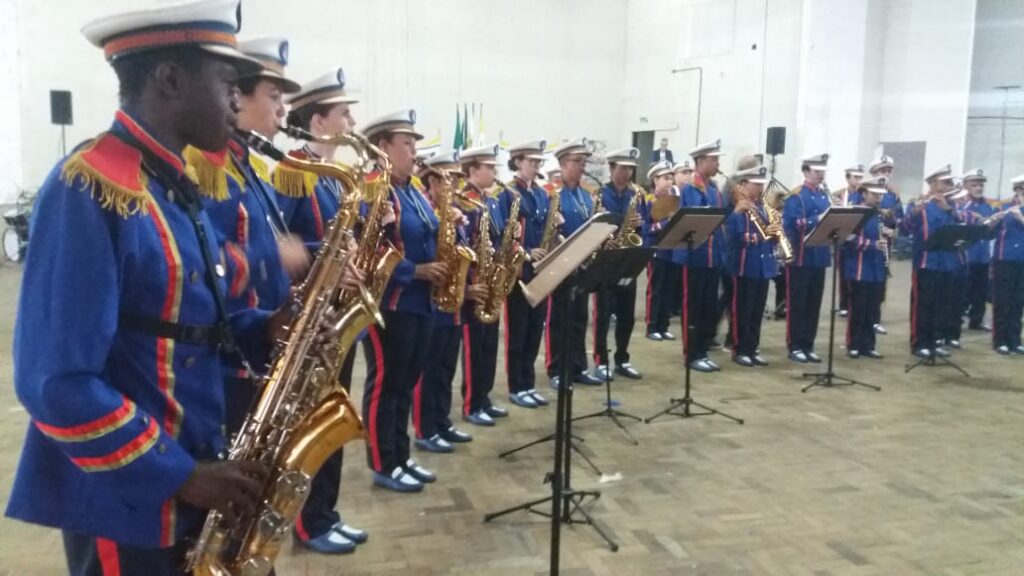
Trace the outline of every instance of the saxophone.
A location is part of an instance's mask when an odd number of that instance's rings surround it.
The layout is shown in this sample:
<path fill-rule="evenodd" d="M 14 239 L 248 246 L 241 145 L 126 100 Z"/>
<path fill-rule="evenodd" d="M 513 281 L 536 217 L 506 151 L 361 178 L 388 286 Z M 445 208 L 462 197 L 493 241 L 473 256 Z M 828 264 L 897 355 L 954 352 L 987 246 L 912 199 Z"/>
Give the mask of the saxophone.
<path fill-rule="evenodd" d="M 608 248 L 634 248 L 642 246 L 643 242 L 641 238 L 628 224 L 637 217 L 637 209 L 640 198 L 644 193 L 642 188 L 638 187 L 631 183 L 629 186 L 633 193 L 624 216 L 623 221 L 615 235 L 608 242 Z"/>
<path fill-rule="evenodd" d="M 364 430 L 358 412 L 336 379 L 345 355 L 363 329 L 382 320 L 375 300 L 362 286 L 351 303 L 343 298 L 341 283 L 345 270 L 355 256 L 349 248 L 353 240 L 349 226 L 356 218 L 347 207 L 332 221 L 307 278 L 299 288 L 295 303 L 297 312 L 290 324 L 288 340 L 278 343 L 268 374 L 262 380 L 262 393 L 231 444 L 227 459 L 239 461 L 257 461 L 266 464 L 272 472 L 263 488 L 260 508 L 230 525 L 218 511 L 210 511 L 198 539 L 188 554 L 188 569 L 198 576 L 263 576 L 268 574 L 308 495 L 311 479 L 329 456 L 346 443 L 363 436 Z M 259 134 L 244 133 L 251 146 L 281 162 L 341 180 L 351 191 L 362 188 L 357 170 L 324 162 L 311 162 L 288 157 Z"/>
<path fill-rule="evenodd" d="M 459 310 L 464 302 L 466 281 L 470 264 L 476 261 L 476 256 L 472 250 L 458 242 L 457 225 L 451 215 L 453 189 L 450 173 L 441 169 L 443 181 L 436 203 L 439 223 L 436 254 L 436 261 L 448 264 L 449 275 L 446 282 L 432 285 L 432 301 L 441 312 L 453 313 Z"/>
<path fill-rule="evenodd" d="M 766 239 L 773 238 L 776 240 L 780 258 L 785 264 L 791 263 L 795 257 L 795 252 L 790 242 L 783 229 L 781 213 L 774 207 L 772 203 L 770 187 L 765 187 L 763 194 L 762 192 L 761 202 L 768 220 L 768 225 L 777 225 L 779 231 L 770 237 L 764 234 L 764 230 L 759 230 Z M 761 218 L 755 214 L 753 218 L 757 223 Z"/>
<path fill-rule="evenodd" d="M 554 249 L 557 243 L 559 226 L 558 220 L 560 211 L 560 202 L 561 190 L 555 190 L 549 201 L 549 207 L 539 248 L 549 252 Z"/>
<path fill-rule="evenodd" d="M 498 182 L 499 186 L 509 191 L 513 199 L 500 244 L 496 254 L 491 255 L 491 240 L 484 226 L 485 218 L 489 227 L 489 215 L 485 212 L 481 219 L 481 226 L 479 244 L 477 249 L 478 263 L 478 283 L 487 285 L 489 289 L 485 300 L 476 303 L 473 314 L 483 323 L 494 323 L 499 319 L 503 303 L 516 284 L 524 264 L 530 257 L 514 236 L 521 204 L 521 194 Z"/>
<path fill-rule="evenodd" d="M 353 262 L 354 267 L 363 272 L 366 278 L 364 284 L 375 301 L 380 302 L 393 271 L 402 260 L 403 254 L 384 237 L 385 231 L 384 218 L 390 198 L 390 162 L 386 154 L 358 133 L 344 134 L 328 137 L 317 137 L 305 130 L 293 125 L 287 125 L 280 130 L 296 139 L 322 143 L 348 146 L 356 152 L 363 173 L 353 179 L 364 183 L 348 189 L 359 193 L 350 195 L 346 200 L 354 225 L 359 213 L 359 202 L 365 202 L 367 206 L 366 214 L 361 220 L 362 225 L 359 243 Z M 365 175 L 371 163 L 375 163 L 380 169 L 380 177 L 366 182 Z M 350 303 L 359 295 L 346 293 L 345 297 Z"/>

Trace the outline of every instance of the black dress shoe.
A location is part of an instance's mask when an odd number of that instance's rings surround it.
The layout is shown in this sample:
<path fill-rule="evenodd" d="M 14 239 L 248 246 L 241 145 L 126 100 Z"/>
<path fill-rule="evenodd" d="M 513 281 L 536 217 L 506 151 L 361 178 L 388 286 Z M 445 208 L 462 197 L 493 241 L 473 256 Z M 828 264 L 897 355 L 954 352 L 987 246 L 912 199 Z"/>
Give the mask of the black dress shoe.
<path fill-rule="evenodd" d="M 600 379 L 595 377 L 587 372 L 581 372 L 574 376 L 573 381 L 579 384 L 591 386 L 596 386 L 601 385 L 605 382 Z"/>
<path fill-rule="evenodd" d="M 620 365 L 617 365 L 615 369 L 615 373 L 628 378 L 633 379 L 642 379 L 642 374 L 628 363 L 624 363 Z"/>
<path fill-rule="evenodd" d="M 506 409 L 492 405 L 484 409 L 492 418 L 501 418 L 508 417 L 509 411 Z"/>
<path fill-rule="evenodd" d="M 438 433 L 445 440 L 451 443 L 467 443 L 472 441 L 472 435 L 457 429 L 457 428 L 453 426 Z"/>

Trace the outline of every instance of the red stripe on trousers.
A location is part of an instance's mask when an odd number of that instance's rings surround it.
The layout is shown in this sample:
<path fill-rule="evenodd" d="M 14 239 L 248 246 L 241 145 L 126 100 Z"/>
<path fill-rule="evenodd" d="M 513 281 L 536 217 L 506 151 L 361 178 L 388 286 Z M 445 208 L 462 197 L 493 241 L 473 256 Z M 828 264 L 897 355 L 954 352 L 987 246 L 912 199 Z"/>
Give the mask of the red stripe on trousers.
<path fill-rule="evenodd" d="M 379 443 L 377 421 L 377 415 L 384 378 L 385 370 L 382 347 L 378 330 L 373 325 L 369 329 L 369 337 L 373 348 L 377 373 L 374 384 L 374 389 L 369 408 L 369 422 L 367 439 L 371 452 L 374 470 L 383 473 Z"/>
<path fill-rule="evenodd" d="M 295 530 L 297 535 L 301 541 L 306 542 L 310 540 L 308 533 L 304 527 L 302 517 L 301 510 L 297 517 L 295 526 Z"/>
<path fill-rule="evenodd" d="M 117 546 L 116 542 L 102 538 L 96 538 L 97 553 L 102 575 L 103 576 L 121 576 L 120 564 Z"/>
<path fill-rule="evenodd" d="M 423 377 L 422 372 L 414 387 L 413 402 L 413 420 L 414 430 L 417 438 L 423 438 L 421 427 L 422 421 L 422 399 Z"/>
<path fill-rule="evenodd" d="M 733 291 L 731 307 L 732 309 L 732 331 L 734 354 L 738 354 L 739 336 L 738 305 L 738 297 L 739 277 L 734 275 L 733 280 Z"/>
<path fill-rule="evenodd" d="M 471 354 L 470 333 L 469 324 L 463 324 L 463 356 L 464 364 L 463 368 L 465 387 L 463 414 L 467 416 L 471 414 L 472 390 L 473 392 L 472 379 L 472 369 Z"/>

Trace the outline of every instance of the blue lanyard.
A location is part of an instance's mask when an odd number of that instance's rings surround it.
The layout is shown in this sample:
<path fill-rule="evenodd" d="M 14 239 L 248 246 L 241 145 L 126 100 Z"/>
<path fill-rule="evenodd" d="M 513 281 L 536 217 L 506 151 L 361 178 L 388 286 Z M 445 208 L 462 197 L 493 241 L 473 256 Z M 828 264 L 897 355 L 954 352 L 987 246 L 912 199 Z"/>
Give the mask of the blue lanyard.
<path fill-rule="evenodd" d="M 424 230 L 428 235 L 436 232 L 437 230 L 433 222 L 427 214 L 422 205 L 411 191 L 404 186 L 395 186 L 396 191 L 398 191 L 400 195 L 404 193 L 407 200 L 412 203 L 419 218 L 424 226 Z"/>

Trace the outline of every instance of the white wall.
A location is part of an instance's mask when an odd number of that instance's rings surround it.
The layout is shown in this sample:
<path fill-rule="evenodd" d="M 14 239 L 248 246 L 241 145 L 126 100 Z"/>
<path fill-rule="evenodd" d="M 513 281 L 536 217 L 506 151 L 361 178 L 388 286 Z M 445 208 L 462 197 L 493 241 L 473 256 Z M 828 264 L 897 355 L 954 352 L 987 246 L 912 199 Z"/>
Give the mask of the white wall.
<path fill-rule="evenodd" d="M 627 37 L 622 29 L 626 16 L 626 0 L 559 0 L 489 0 L 485 3 L 471 0 L 311 0 L 290 6 L 275 0 L 245 0 L 241 38 L 284 34 L 291 42 L 291 75 L 303 82 L 338 64 L 344 66 L 350 85 L 364 97 L 354 111 L 358 122 L 406 106 L 416 107 L 422 131 L 431 138 L 440 129 L 447 146 L 451 144 L 455 102 L 483 102 L 486 135 L 493 143 L 501 131 L 508 142 L 537 138 L 557 139 L 583 135 L 600 140 L 621 141 L 621 79 Z M 75 125 L 67 131 L 70 146 L 108 127 L 117 103 L 115 79 L 100 51 L 87 44 L 78 29 L 95 16 L 145 5 L 139 0 L 3 0 L 17 4 L 17 41 L 21 56 L 20 104 L 10 108 L 20 111 L 25 183 L 38 185 L 57 159 L 58 129 L 49 124 L 49 89 L 73 90 Z M 0 66 L 5 62 L 7 34 L 0 38 Z M 40 43 L 39 38 L 62 39 L 58 45 Z"/>
<path fill-rule="evenodd" d="M 656 130 L 656 140 L 667 136 L 678 160 L 697 143 L 720 137 L 728 154 L 723 160 L 722 170 L 730 173 L 738 157 L 762 151 L 767 126 L 786 126 L 792 131 L 796 117 L 796 85 L 798 81 L 802 1 L 797 0 L 691 0 L 684 2 L 669 0 L 631 0 L 629 4 L 627 62 L 622 128 L 624 132 Z M 700 133 L 696 135 L 698 72 L 671 73 L 674 68 L 703 67 L 703 96 L 701 100 Z M 787 154 L 779 159 L 780 178 L 788 181 L 793 171 L 785 159 L 794 157 L 787 142 Z"/>
<path fill-rule="evenodd" d="M 987 193 L 990 197 L 1008 198 L 1011 194 L 1009 182 L 1013 177 L 1024 173 L 1024 88 L 1007 92 L 996 90 L 996 86 L 1024 86 L 1024 9 L 1024 3 L 1019 0 L 978 0 L 971 84 L 970 114 L 968 119 L 965 164 L 967 168 L 982 168 L 990 175 Z M 1004 104 L 1006 120 L 1004 136 Z M 1004 137 L 1006 146 L 1002 152 Z"/>
<path fill-rule="evenodd" d="M 882 67 L 881 100 L 878 139 L 885 142 L 926 141 L 925 172 L 947 163 L 952 164 L 955 170 L 961 170 L 964 154 L 974 26 L 975 0 L 888 0 L 881 24 L 885 28 L 884 51 L 878 65 Z"/>
<path fill-rule="evenodd" d="M 2 0 L 0 4 L 0 124 L 3 128 L 4 137 L 0 139 L 0 203 L 13 202 L 23 184 L 22 171 L 22 151 L 20 135 L 21 128 L 19 80 L 20 72 L 18 47 L 18 16 L 14 0 Z"/>

